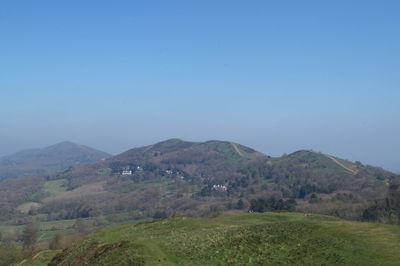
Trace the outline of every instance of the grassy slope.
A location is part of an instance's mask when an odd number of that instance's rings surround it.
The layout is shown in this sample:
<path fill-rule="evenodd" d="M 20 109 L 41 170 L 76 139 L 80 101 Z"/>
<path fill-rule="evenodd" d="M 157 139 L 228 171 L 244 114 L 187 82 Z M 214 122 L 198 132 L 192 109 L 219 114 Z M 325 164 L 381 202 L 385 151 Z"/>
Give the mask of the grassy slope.
<path fill-rule="evenodd" d="M 400 227 L 385 225 L 344 221 L 335 218 L 316 215 L 305 216 L 297 213 L 267 213 L 265 214 L 246 214 L 208 219 L 177 218 L 136 225 L 125 225 L 109 227 L 97 232 L 78 245 L 59 255 L 59 265 L 78 265 L 84 263 L 95 265 L 202 265 L 230 264 L 239 265 L 247 264 L 280 265 L 329 265 L 333 264 L 346 265 L 397 265 L 400 260 Z"/>
<path fill-rule="evenodd" d="M 20 266 L 44 266 L 48 265 L 49 261 L 60 251 L 48 250 L 43 250 L 45 251 L 41 251 L 34 255 L 33 259 L 26 259 L 15 265 Z"/>
<path fill-rule="evenodd" d="M 334 171 L 350 173 L 356 168 L 356 165 L 352 162 L 329 155 L 307 150 L 300 150 L 286 156 L 280 157 L 270 158 L 270 161 L 274 163 L 285 162 L 291 162 L 295 164 L 299 164 L 306 163 L 313 168 L 318 169 L 322 169 L 326 171 Z M 337 162 L 334 161 L 337 160 Z"/>
<path fill-rule="evenodd" d="M 15 208 L 23 213 L 27 213 L 32 209 L 38 208 L 42 205 L 40 203 L 34 202 L 26 202 L 22 204 L 17 207 L 18 208 Z"/>
<path fill-rule="evenodd" d="M 54 197 L 68 190 L 66 185 L 67 181 L 66 179 L 57 179 L 59 180 L 54 180 L 45 182 L 44 187 L 45 192 L 48 192 L 50 197 Z"/>
<path fill-rule="evenodd" d="M 62 193 L 67 191 L 66 183 L 67 179 L 60 179 L 58 180 L 46 181 L 43 186 L 43 190 L 48 193 L 50 199 L 51 198 L 56 197 Z M 19 210 L 24 213 L 28 213 L 31 209 L 38 208 L 41 206 L 41 203 L 35 202 L 25 202 L 17 207 L 17 210 Z"/>

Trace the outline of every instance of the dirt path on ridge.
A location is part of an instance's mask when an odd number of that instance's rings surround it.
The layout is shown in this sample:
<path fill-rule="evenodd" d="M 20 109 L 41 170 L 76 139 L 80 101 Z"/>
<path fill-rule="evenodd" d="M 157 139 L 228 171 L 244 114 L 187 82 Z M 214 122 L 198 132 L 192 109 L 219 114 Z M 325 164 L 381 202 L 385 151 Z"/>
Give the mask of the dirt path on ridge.
<path fill-rule="evenodd" d="M 242 157 L 244 157 L 244 156 L 240 151 L 236 144 L 232 142 L 230 142 L 230 143 L 236 152 Z"/>
<path fill-rule="evenodd" d="M 342 163 L 332 156 L 325 154 L 323 155 L 325 156 L 332 160 L 337 164 L 348 171 L 353 174 L 357 174 L 357 172 L 355 170 L 351 169 L 350 168 L 346 166 Z"/>

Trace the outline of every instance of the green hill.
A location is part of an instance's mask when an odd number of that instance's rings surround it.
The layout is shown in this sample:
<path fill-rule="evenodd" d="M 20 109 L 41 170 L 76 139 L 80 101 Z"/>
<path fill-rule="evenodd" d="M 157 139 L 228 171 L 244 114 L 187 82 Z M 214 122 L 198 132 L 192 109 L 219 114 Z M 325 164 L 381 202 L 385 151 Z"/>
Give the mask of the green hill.
<path fill-rule="evenodd" d="M 325 154 L 308 150 L 301 150 L 280 158 L 280 161 L 287 161 L 293 164 L 301 164 L 305 167 L 310 167 L 316 169 L 323 169 L 327 171 L 340 171 L 349 173 L 354 174 L 356 173 L 357 165 L 354 163 Z"/>
<path fill-rule="evenodd" d="M 265 213 L 263 214 L 245 214 L 212 218 L 195 219 L 182 217 L 178 218 L 161 220 L 135 225 L 125 225 L 108 227 L 93 234 L 83 241 L 56 255 L 49 265 L 229 265 L 243 265 L 247 264 L 258 265 L 399 265 L 400 257 L 400 228 L 394 226 L 366 223 L 344 221 L 336 218 L 325 216 L 294 213 Z"/>

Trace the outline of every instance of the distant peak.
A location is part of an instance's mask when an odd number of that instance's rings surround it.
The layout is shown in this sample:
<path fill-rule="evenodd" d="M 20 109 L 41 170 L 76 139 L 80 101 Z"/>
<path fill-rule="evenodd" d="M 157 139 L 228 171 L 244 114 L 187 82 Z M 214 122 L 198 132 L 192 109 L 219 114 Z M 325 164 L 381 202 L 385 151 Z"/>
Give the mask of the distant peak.
<path fill-rule="evenodd" d="M 60 151 L 69 150 L 73 150 L 83 152 L 100 152 L 104 154 L 107 157 L 110 155 L 102 151 L 83 145 L 79 144 L 69 141 L 64 141 L 47 147 L 42 150 L 46 150 L 48 151 L 52 150 L 54 151 L 56 150 Z"/>
<path fill-rule="evenodd" d="M 170 150 L 170 151 L 179 149 L 183 148 L 187 148 L 195 144 L 194 142 L 190 142 L 177 138 L 173 138 L 160 142 L 150 146 L 152 147 L 150 148 L 161 151 L 165 151 Z"/>
<path fill-rule="evenodd" d="M 172 139 L 168 139 L 162 142 L 184 142 L 182 139 L 178 138 L 170 138 Z"/>
<path fill-rule="evenodd" d="M 164 141 L 159 142 L 153 145 L 172 145 L 184 143 L 193 143 L 195 142 L 191 142 L 183 140 L 179 138 L 170 138 L 172 139 L 168 139 Z"/>
<path fill-rule="evenodd" d="M 320 154 L 320 152 L 313 151 L 313 150 L 306 149 L 303 149 L 296 151 L 288 155 L 304 154 Z"/>
<path fill-rule="evenodd" d="M 70 141 L 64 141 L 57 143 L 46 148 L 51 148 L 68 147 L 81 147 L 84 145 L 81 145 L 74 143 Z"/>
<path fill-rule="evenodd" d="M 74 145 L 79 146 L 79 144 L 74 143 L 70 141 L 64 141 L 60 142 L 54 145 Z"/>

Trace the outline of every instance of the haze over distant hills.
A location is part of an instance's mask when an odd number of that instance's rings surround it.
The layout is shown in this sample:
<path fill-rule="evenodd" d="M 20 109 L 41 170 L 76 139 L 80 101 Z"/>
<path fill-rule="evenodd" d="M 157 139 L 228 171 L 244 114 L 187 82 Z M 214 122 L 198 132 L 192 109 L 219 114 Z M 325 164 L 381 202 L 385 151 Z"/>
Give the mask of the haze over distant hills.
<path fill-rule="evenodd" d="M 65 141 L 54 145 L 40 149 L 27 149 L 8 156 L 0 157 L 0 179 L 6 179 L 29 175 L 32 174 L 40 174 L 63 171 L 70 167 L 74 167 L 80 165 L 95 162 L 110 157 L 111 155 L 105 152 L 94 149 L 86 146 L 73 143 L 68 141 Z"/>
<path fill-rule="evenodd" d="M 4 218 L 24 215 L 14 209 L 24 209 L 38 215 L 46 214 L 48 220 L 84 218 L 100 213 L 107 215 L 124 212 L 139 213 L 141 217 L 152 217 L 161 212 L 166 216 L 176 212 L 192 216 L 199 216 L 212 212 L 236 209 L 243 210 L 253 209 L 261 211 L 277 209 L 283 209 L 332 215 L 355 220 L 368 220 L 395 223 L 400 222 L 400 210 L 396 207 L 400 197 L 400 176 L 383 169 L 341 159 L 330 155 L 308 150 L 302 150 L 280 157 L 271 157 L 239 144 L 228 141 L 189 142 L 178 139 L 171 139 L 151 145 L 132 149 L 101 161 L 101 156 L 95 158 L 97 162 L 77 166 L 62 172 L 43 175 L 30 176 L 4 181 L 0 187 L 0 213 Z M 61 150 L 57 144 L 44 150 L 66 151 L 66 146 L 73 150 L 86 151 L 87 147 L 64 143 Z M 76 164 L 84 160 L 77 161 L 75 156 L 65 166 Z M 21 208 L 28 205 L 34 208 Z"/>

